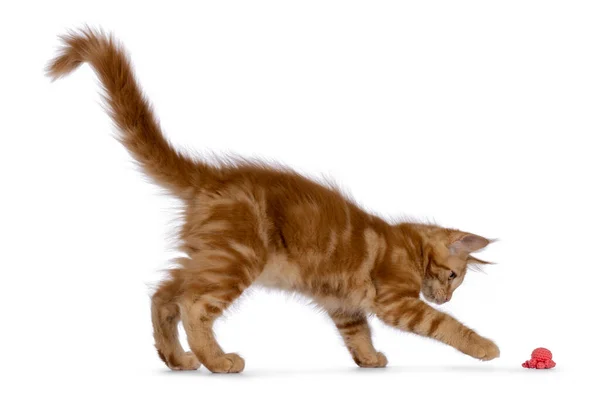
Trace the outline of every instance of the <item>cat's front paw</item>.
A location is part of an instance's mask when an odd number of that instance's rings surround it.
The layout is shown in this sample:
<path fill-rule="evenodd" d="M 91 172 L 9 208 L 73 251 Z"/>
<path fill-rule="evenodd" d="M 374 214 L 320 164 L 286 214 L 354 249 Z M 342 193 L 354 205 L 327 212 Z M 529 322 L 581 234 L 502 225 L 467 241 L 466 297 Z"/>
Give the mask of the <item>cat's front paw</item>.
<path fill-rule="evenodd" d="M 496 358 L 500 356 L 500 351 L 497 345 L 492 341 L 488 339 L 473 333 L 469 338 L 467 348 L 465 352 L 469 355 L 473 357 L 484 361 L 488 361 Z"/>
<path fill-rule="evenodd" d="M 387 365 L 388 361 L 385 355 L 381 352 L 377 352 L 377 353 L 362 357 L 358 357 L 357 354 L 353 354 L 353 358 L 355 362 L 359 367 L 364 368 L 382 368 Z"/>

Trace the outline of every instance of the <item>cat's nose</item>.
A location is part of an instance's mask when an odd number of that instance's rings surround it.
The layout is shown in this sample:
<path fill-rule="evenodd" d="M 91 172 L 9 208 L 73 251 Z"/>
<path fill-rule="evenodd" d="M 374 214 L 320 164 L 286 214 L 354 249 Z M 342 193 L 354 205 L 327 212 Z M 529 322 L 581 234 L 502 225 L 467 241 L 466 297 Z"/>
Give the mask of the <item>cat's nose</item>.
<path fill-rule="evenodd" d="M 446 302 L 450 301 L 452 297 L 452 294 L 448 294 L 446 297 Z"/>

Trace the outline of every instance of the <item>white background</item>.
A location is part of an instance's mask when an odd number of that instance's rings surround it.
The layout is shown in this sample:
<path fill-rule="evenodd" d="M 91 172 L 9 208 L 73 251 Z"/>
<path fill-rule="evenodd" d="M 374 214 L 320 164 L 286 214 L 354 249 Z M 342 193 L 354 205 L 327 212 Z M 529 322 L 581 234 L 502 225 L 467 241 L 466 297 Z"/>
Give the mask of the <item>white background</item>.
<path fill-rule="evenodd" d="M 2 143 L 0 147 L 1 321 L 0 398 L 52 398 L 252 398 L 435 398 L 560 398 L 590 390 L 597 393 L 597 378 L 598 230 L 598 136 L 600 125 L 600 8 L 595 1 L 273 1 L 108 2 L 52 1 L 2 3 L 0 15 Z M 88 66 L 52 85 L 43 75 L 44 63 L 54 55 L 58 34 L 86 23 L 115 33 L 130 51 L 139 78 L 169 137 L 177 146 L 281 161 L 309 175 L 333 177 L 367 208 L 384 216 L 412 215 L 500 239 L 481 256 L 497 262 L 483 273 L 471 273 L 445 309 L 499 345 L 502 358 L 483 364 L 433 341 L 398 332 L 373 320 L 376 347 L 386 353 L 391 364 L 384 370 L 360 370 L 353 364 L 331 322 L 303 299 L 255 290 L 244 297 L 215 328 L 226 351 L 237 351 L 246 358 L 246 372 L 235 376 L 212 375 L 204 368 L 194 372 L 169 372 L 154 352 L 149 314 L 149 294 L 171 259 L 176 202 L 145 181 L 112 135 L 111 123 L 101 108 L 97 82 Z M 519 366 L 538 345 L 551 348 L 559 367 L 551 371 L 528 371 Z"/>

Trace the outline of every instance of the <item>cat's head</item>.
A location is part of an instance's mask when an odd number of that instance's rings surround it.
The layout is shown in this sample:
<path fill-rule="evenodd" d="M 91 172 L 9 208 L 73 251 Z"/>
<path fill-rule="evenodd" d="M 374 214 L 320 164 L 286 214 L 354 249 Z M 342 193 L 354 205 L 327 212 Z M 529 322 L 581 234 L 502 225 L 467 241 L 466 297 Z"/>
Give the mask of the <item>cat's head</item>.
<path fill-rule="evenodd" d="M 451 299 L 454 291 L 461 285 L 470 264 L 489 264 L 470 255 L 486 247 L 491 241 L 483 237 L 469 233 L 443 228 L 434 228 L 424 233 L 425 240 L 423 244 L 423 261 L 425 272 L 421 292 L 428 301 L 438 304 L 443 304 Z"/>

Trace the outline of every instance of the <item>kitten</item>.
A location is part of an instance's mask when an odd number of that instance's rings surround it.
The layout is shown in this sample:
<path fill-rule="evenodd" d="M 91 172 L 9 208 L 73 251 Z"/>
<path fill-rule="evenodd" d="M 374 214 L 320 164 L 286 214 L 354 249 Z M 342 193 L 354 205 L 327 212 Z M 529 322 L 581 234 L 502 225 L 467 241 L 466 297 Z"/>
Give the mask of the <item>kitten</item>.
<path fill-rule="evenodd" d="M 128 57 L 122 48 L 112 37 L 88 29 L 62 36 L 64 47 L 48 67 L 47 74 L 54 79 L 67 75 L 84 62 L 90 63 L 102 83 L 109 112 L 120 133 L 120 140 L 148 175 L 185 203 L 185 221 L 180 231 L 181 250 L 188 256 L 178 260 L 178 268 L 171 270 L 169 278 L 161 283 L 152 298 L 151 311 L 156 347 L 159 356 L 169 368 L 176 370 L 198 369 L 202 363 L 212 372 L 233 373 L 244 370 L 244 361 L 238 354 L 224 352 L 214 337 L 213 324 L 215 319 L 253 283 L 304 294 L 327 311 L 340 333 L 354 361 L 361 367 L 385 367 L 388 359 L 373 347 L 367 316 L 373 313 L 388 325 L 436 339 L 478 359 L 490 360 L 499 356 L 499 347 L 455 319 L 420 300 L 420 293 L 429 301 L 438 304 L 447 302 L 465 277 L 468 264 L 483 262 L 469 255 L 487 246 L 490 241 L 480 236 L 433 225 L 410 223 L 391 224 L 362 210 L 335 190 L 312 181 L 294 172 L 245 161 L 217 166 L 189 158 L 172 147 L 164 136 L 158 123 L 134 76 Z M 192 352 L 185 352 L 179 342 L 177 326 L 181 319 Z"/>

